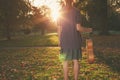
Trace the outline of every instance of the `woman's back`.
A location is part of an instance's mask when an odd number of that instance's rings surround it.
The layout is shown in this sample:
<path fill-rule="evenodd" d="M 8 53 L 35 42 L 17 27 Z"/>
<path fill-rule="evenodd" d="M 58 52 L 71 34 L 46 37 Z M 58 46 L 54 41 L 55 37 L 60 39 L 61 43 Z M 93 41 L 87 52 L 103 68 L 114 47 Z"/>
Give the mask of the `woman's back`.
<path fill-rule="evenodd" d="M 80 32 L 77 31 L 76 26 L 77 23 L 80 22 L 80 15 L 79 10 L 75 9 L 77 8 L 72 7 L 69 11 L 67 8 L 63 8 L 61 11 L 61 14 L 62 16 L 60 20 L 61 31 L 60 40 L 60 44 L 62 48 L 67 49 L 79 49 L 81 45 L 81 39 Z"/>

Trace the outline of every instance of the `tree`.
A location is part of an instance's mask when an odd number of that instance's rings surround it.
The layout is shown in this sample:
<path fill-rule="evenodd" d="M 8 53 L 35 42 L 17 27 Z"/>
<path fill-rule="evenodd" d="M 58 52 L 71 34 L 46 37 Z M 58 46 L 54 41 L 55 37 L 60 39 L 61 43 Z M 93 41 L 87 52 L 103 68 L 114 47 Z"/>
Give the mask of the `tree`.
<path fill-rule="evenodd" d="M 107 34 L 109 29 L 109 27 L 107 25 L 107 0 L 78 0 L 80 1 L 76 4 L 79 6 L 77 6 L 86 17 L 89 23 L 89 26 L 94 28 L 96 30 L 102 31 L 100 32 L 103 33 Z"/>
<path fill-rule="evenodd" d="M 120 22 L 119 24 L 120 18 L 120 9 L 119 11 L 120 7 L 120 1 L 118 0 L 108 0 L 108 25 L 110 26 L 110 30 L 116 30 L 120 31 Z"/>
<path fill-rule="evenodd" d="M 100 31 L 102 35 L 103 34 L 108 34 L 109 28 L 107 24 L 108 24 L 107 21 L 107 16 L 108 18 L 107 13 L 107 0 L 91 0 L 88 5 L 87 8 L 88 9 L 87 12 L 90 18 L 89 19 L 90 23 L 95 29 Z"/>
<path fill-rule="evenodd" d="M 120 30 L 120 26 L 119 28 L 120 24 L 119 22 L 120 20 L 120 14 L 119 16 L 120 12 L 120 0 L 79 0 L 79 1 L 76 5 L 86 17 L 89 23 L 89 26 L 95 28 L 93 29 L 98 30 L 102 33 L 100 34 L 108 34 L 108 31 L 111 30 Z"/>
<path fill-rule="evenodd" d="M 82 14 L 82 25 L 85 27 L 93 27 L 89 24 L 88 19 L 88 12 L 87 14 L 88 11 L 87 6 L 89 2 L 89 0 L 78 0 L 76 1 L 78 2 L 73 5 L 79 9 L 81 14 Z"/>
<path fill-rule="evenodd" d="M 11 33 L 15 31 L 17 30 L 15 29 L 19 29 L 19 25 L 24 24 L 29 17 L 28 16 L 31 10 L 31 6 L 29 2 L 29 0 L 0 0 L 0 22 L 1 26 L 0 27 L 2 27 L 1 30 L 2 28 L 4 32 L 7 39 L 10 40 L 11 38 Z"/>
<path fill-rule="evenodd" d="M 41 8 L 33 7 L 32 11 L 33 9 L 33 16 L 32 14 L 33 18 L 32 16 L 32 21 L 34 28 L 35 29 L 39 29 L 40 30 L 42 35 L 44 35 L 47 28 L 48 28 L 50 21 L 49 16 L 50 18 L 50 10 L 47 6 L 43 5 L 44 6 L 39 7 Z"/>

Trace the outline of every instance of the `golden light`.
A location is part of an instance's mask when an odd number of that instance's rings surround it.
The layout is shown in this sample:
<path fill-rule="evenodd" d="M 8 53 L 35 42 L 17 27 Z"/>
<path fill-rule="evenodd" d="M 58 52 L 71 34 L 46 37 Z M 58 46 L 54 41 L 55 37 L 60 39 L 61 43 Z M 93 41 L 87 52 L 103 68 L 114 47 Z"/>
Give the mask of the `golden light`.
<path fill-rule="evenodd" d="M 51 16 L 54 21 L 56 21 L 59 16 L 60 4 L 57 2 L 61 0 L 30 0 L 30 2 L 31 2 L 33 6 L 38 7 L 45 5 L 49 7 L 51 11 Z"/>

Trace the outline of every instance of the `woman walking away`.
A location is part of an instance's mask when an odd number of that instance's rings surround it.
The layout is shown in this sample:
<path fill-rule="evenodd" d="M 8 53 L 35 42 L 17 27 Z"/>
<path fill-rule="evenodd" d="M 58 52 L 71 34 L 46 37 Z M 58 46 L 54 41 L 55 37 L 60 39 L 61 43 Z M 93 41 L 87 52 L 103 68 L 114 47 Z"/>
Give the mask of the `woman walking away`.
<path fill-rule="evenodd" d="M 90 28 L 85 28 L 81 26 L 82 19 L 81 18 L 80 11 L 78 9 L 74 8 L 72 4 L 73 4 L 73 0 L 64 0 L 64 5 L 62 9 L 60 10 L 61 16 L 58 21 L 58 28 L 59 42 L 61 50 L 60 51 L 60 55 L 64 55 L 63 65 L 64 79 L 64 80 L 68 80 L 68 61 L 71 61 L 72 60 L 74 64 L 73 66 L 74 80 L 78 80 L 79 68 L 79 59 L 81 59 L 82 55 L 81 50 L 81 46 L 82 40 L 81 42 L 81 37 L 80 33 L 83 32 L 90 32 L 93 30 Z"/>

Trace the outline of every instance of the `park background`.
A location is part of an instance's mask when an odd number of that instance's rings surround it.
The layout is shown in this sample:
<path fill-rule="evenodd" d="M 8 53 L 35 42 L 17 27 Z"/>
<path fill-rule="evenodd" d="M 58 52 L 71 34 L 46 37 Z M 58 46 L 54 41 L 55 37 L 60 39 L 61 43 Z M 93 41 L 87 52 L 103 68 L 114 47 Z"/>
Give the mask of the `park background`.
<path fill-rule="evenodd" d="M 57 4 L 62 4 L 61 0 L 38 0 L 37 4 L 41 1 L 47 1 L 49 5 L 50 4 L 54 4 L 52 7 L 44 5 L 41 6 L 33 4 L 35 0 L 0 0 L 0 80 L 63 80 L 62 63 L 60 59 L 59 58 L 59 51 L 57 30 L 57 26 L 55 20 L 55 15 L 51 16 L 51 13 L 54 8 L 59 8 L 55 6 L 54 5 Z M 81 65 L 79 79 L 84 80 L 119 80 L 120 78 L 120 59 L 120 5 L 120 0 L 76 0 L 76 2 L 74 6 L 79 9 L 81 14 L 83 15 L 82 18 L 83 22 L 82 23 L 83 26 L 93 28 L 93 32 L 91 37 L 93 40 L 94 45 L 95 61 L 93 64 L 89 64 L 87 60 L 87 55 L 85 47 L 86 47 L 85 41 L 88 36 L 88 34 L 86 33 L 82 33 L 83 41 L 82 47 L 83 55 L 82 61 L 80 61 Z M 73 80 L 72 66 L 72 62 L 70 62 L 70 67 L 69 76 L 70 80 Z"/>

